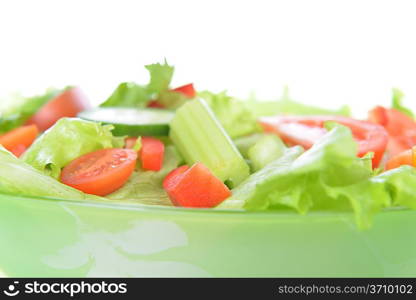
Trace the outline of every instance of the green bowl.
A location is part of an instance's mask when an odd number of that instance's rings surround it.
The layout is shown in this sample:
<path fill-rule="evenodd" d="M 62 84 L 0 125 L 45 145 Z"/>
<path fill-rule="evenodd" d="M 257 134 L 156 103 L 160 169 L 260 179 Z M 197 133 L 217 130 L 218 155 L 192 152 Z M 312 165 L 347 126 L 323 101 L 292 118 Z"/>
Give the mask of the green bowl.
<path fill-rule="evenodd" d="M 371 229 L 363 231 L 357 229 L 350 214 L 337 214 L 311 213 L 305 216 L 289 213 L 256 213 L 152 207 L 123 204 L 110 204 L 43 199 L 21 196 L 0 194 L 0 269 L 10 277 L 71 277 L 75 276 L 122 277 L 255 277 L 283 276 L 288 277 L 300 276 L 349 277 L 416 276 L 416 238 L 414 232 L 416 225 L 416 212 L 405 210 L 384 212 L 376 216 Z"/>

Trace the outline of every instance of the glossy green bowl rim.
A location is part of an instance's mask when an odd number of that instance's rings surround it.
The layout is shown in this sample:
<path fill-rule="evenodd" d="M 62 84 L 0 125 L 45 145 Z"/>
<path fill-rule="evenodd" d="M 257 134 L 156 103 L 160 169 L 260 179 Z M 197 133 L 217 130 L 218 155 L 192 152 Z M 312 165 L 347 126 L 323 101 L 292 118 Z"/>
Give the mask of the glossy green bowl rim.
<path fill-rule="evenodd" d="M 299 218 L 328 219 L 338 219 L 341 217 L 348 217 L 350 218 L 354 216 L 351 211 L 341 211 L 337 212 L 329 211 L 311 211 L 305 214 L 300 214 L 295 211 L 286 210 L 284 211 L 273 210 L 269 211 L 249 211 L 242 209 L 222 209 L 200 208 L 189 208 L 169 206 L 153 205 L 145 205 L 145 204 L 108 200 L 108 202 L 102 201 L 66 199 L 42 196 L 32 196 L 20 194 L 12 194 L 0 192 L 0 196 L 18 198 L 23 198 L 29 200 L 56 202 L 65 202 L 75 204 L 91 206 L 99 206 L 105 208 L 131 210 L 150 213 L 161 213 L 166 215 L 173 214 L 178 214 L 192 216 L 199 215 L 210 216 L 227 215 L 227 217 L 237 217 L 246 216 L 255 219 L 274 218 L 278 217 L 286 220 L 291 219 L 299 220 Z M 381 210 L 379 214 L 411 211 L 410 209 L 402 207 L 392 207 Z"/>

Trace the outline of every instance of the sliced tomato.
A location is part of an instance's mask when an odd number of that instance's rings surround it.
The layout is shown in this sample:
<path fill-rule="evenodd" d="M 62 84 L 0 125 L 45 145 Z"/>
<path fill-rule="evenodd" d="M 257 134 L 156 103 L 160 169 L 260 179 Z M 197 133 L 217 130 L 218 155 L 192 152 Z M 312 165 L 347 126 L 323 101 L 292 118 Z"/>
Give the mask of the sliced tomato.
<path fill-rule="evenodd" d="M 388 170 L 396 168 L 401 166 L 404 165 L 416 166 L 416 146 L 415 146 L 411 148 L 413 149 L 409 149 L 402 152 L 393 157 L 387 162 L 386 166 L 386 170 Z"/>
<path fill-rule="evenodd" d="M 0 144 L 4 146 L 7 150 L 11 151 L 14 155 L 18 157 L 31 145 L 38 135 L 39 133 L 38 129 L 36 125 L 30 125 L 26 126 L 23 126 L 10 131 L 5 134 L 0 136 Z"/>
<path fill-rule="evenodd" d="M 190 99 L 195 97 L 196 95 L 196 91 L 192 83 L 191 83 L 169 90 L 171 91 L 178 92 L 184 95 L 185 97 Z M 164 108 L 166 107 L 157 100 L 153 100 L 148 103 L 147 107 L 156 108 Z"/>
<path fill-rule="evenodd" d="M 373 163 L 373 167 L 377 167 L 382 159 L 387 143 L 388 137 L 386 131 L 382 126 L 366 121 L 356 120 L 351 118 L 338 116 L 276 116 L 272 117 L 265 117 L 260 119 L 260 123 L 266 131 L 276 133 L 281 137 L 283 141 L 290 145 L 300 145 L 308 149 L 320 138 L 328 131 L 324 127 L 325 121 L 334 121 L 350 128 L 354 137 L 358 144 L 358 152 L 357 154 L 360 158 L 369 152 L 374 152 Z"/>
<path fill-rule="evenodd" d="M 192 83 L 191 83 L 189 84 L 188 84 L 178 87 L 174 89 L 172 89 L 172 91 L 179 92 L 181 93 L 188 98 L 194 98 L 196 95 L 196 91 Z"/>
<path fill-rule="evenodd" d="M 62 169 L 61 176 L 61 182 L 86 193 L 100 196 L 104 196 L 115 191 L 124 185 L 134 170 L 137 158 L 137 154 L 134 150 L 126 149 L 104 149 L 86 154 L 74 160 Z"/>
<path fill-rule="evenodd" d="M 369 112 L 369 119 L 370 121 L 381 125 L 385 128 L 389 135 L 389 139 L 387 149 L 390 157 L 393 157 L 410 148 L 416 145 L 416 122 L 412 118 L 405 114 L 395 109 L 389 109 L 379 106 L 378 106 Z"/>
<path fill-rule="evenodd" d="M 218 178 L 213 175 L 209 169 L 200 163 L 196 163 L 192 167 L 184 166 L 177 168 L 167 175 L 163 183 L 163 185 L 171 200 L 175 206 L 205 208 L 215 207 L 231 195 L 231 193 L 227 186 Z"/>
<path fill-rule="evenodd" d="M 54 98 L 49 101 L 33 116 L 27 121 L 27 124 L 34 124 L 38 127 L 40 131 L 44 131 L 52 126 L 60 119 L 64 117 L 76 117 L 78 113 L 88 108 L 89 106 L 87 98 L 79 88 L 74 87 L 66 90 Z"/>
<path fill-rule="evenodd" d="M 141 140 L 142 145 L 139 154 L 141 161 L 142 168 L 146 170 L 158 171 L 162 168 L 164 156 L 164 152 L 165 148 L 163 142 L 155 138 L 149 137 L 142 137 Z"/>

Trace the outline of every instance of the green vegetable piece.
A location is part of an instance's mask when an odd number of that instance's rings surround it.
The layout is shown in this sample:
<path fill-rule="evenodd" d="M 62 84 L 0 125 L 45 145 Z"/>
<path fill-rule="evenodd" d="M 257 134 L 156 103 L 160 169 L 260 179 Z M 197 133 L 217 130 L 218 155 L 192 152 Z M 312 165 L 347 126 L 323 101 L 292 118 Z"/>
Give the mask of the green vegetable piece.
<path fill-rule="evenodd" d="M 403 113 L 407 115 L 413 119 L 414 117 L 413 111 L 403 105 L 402 101 L 403 103 L 404 94 L 400 89 L 394 88 L 392 90 L 392 108 L 402 112 Z"/>
<path fill-rule="evenodd" d="M 174 115 L 173 111 L 162 109 L 144 108 L 140 109 L 136 108 L 109 107 L 97 108 L 81 112 L 78 116 L 83 119 L 102 123 L 106 124 L 110 124 L 114 126 L 112 133 L 117 136 L 121 136 L 125 135 L 132 136 L 138 136 L 142 135 L 147 136 L 167 136 L 169 131 L 169 124 Z"/>
<path fill-rule="evenodd" d="M 133 147 L 133 150 L 138 151 L 136 152 L 140 151 L 140 150 L 142 146 L 141 137 L 138 137 Z"/>
<path fill-rule="evenodd" d="M 249 167 L 212 111 L 203 99 L 195 99 L 188 102 L 178 109 L 175 116 L 170 124 L 170 137 L 174 144 L 185 160 L 187 164 L 191 165 L 197 162 L 201 162 L 213 172 L 215 176 L 235 187 L 249 176 Z"/>
<path fill-rule="evenodd" d="M 150 93 L 160 93 L 160 92 L 168 89 L 173 76 L 174 71 L 174 67 L 169 65 L 165 59 L 164 64 L 157 63 L 145 66 L 145 68 L 149 71 L 150 75 L 150 81 L 147 88 Z"/>
<path fill-rule="evenodd" d="M 57 96 L 62 90 L 53 89 L 49 89 L 42 95 L 35 96 L 27 98 L 15 97 L 11 99 L 7 100 L 1 100 L 0 115 L 0 134 L 4 133 L 23 125 L 28 119 L 32 116 L 44 105 L 50 100 Z"/>
<path fill-rule="evenodd" d="M 81 200 L 102 200 L 102 198 L 95 196 L 86 194 L 73 188 L 63 184 L 29 165 L 14 156 L 0 145 L 0 193 L 15 194 L 38 197 L 52 197 L 58 199 Z"/>
<path fill-rule="evenodd" d="M 284 144 L 280 139 L 280 138 L 275 135 L 265 135 L 259 139 L 248 151 L 248 158 L 251 162 L 252 170 L 255 172 L 261 169 L 271 162 L 277 159 L 282 156 L 287 148 Z"/>
<path fill-rule="evenodd" d="M 133 82 L 126 82 L 119 84 L 119 85 L 109 98 L 100 105 L 102 107 L 128 107 L 141 108 L 146 107 L 150 100 L 158 97 L 159 94 L 168 90 L 174 71 L 174 67 L 168 65 L 165 59 L 164 64 L 151 64 L 144 67 L 149 71 L 150 77 L 150 82 L 146 85 L 140 85 Z"/>
<path fill-rule="evenodd" d="M 176 109 L 178 108 L 188 101 L 189 101 L 189 98 L 187 97 L 182 93 L 176 91 L 170 90 L 164 90 L 166 91 L 161 91 L 158 95 L 157 101 L 165 108 L 168 109 Z"/>
<path fill-rule="evenodd" d="M 292 163 L 297 158 L 303 153 L 303 147 L 297 146 L 288 149 L 283 156 L 269 164 L 258 172 L 251 175 L 246 180 L 233 190 L 233 195 L 218 206 L 218 208 L 227 208 L 225 209 L 234 208 L 244 208 L 256 210 L 263 210 L 269 208 L 269 204 L 267 199 L 269 195 L 276 190 L 281 189 L 285 190 L 282 184 L 278 184 L 277 178 L 283 177 L 285 173 L 289 170 Z"/>
<path fill-rule="evenodd" d="M 288 149 L 282 157 L 270 163 L 265 167 L 252 175 L 235 189 L 231 198 L 225 201 L 221 208 L 238 207 L 250 210 L 262 210 L 279 209 L 290 207 L 301 213 L 305 213 L 310 210 L 331 211 L 354 211 L 356 222 L 360 228 L 367 228 L 371 223 L 371 217 L 377 212 L 391 203 L 389 192 L 385 185 L 373 175 L 372 170 L 363 159 L 356 157 L 357 145 L 352 136 L 350 129 L 345 126 L 329 123 L 327 128 L 332 128 L 320 141 L 316 142 L 312 148 L 300 155 L 302 151 L 297 147 Z"/>
<path fill-rule="evenodd" d="M 125 82 L 120 84 L 112 94 L 105 102 L 100 105 L 102 107 L 146 107 L 149 100 L 149 95 L 146 87 L 137 84 L 132 82 Z"/>
<path fill-rule="evenodd" d="M 233 140 L 233 141 L 237 148 L 244 158 L 248 158 L 248 153 L 249 149 L 257 143 L 264 135 L 265 134 L 260 133 L 256 133 L 250 135 L 237 138 Z"/>
<path fill-rule="evenodd" d="M 289 95 L 288 89 L 286 87 L 283 94 L 280 100 L 276 101 L 258 101 L 254 99 L 247 100 L 247 105 L 255 117 L 270 116 L 278 114 L 291 115 L 337 115 L 350 116 L 351 112 L 348 106 L 344 106 L 340 108 L 335 110 L 331 110 L 313 106 L 307 105 L 293 100 Z"/>
<path fill-rule="evenodd" d="M 125 185 L 113 193 L 106 196 L 111 200 L 119 200 L 125 202 L 129 202 L 150 205 L 157 205 L 172 206 L 172 204 L 162 185 L 163 180 L 168 173 L 179 166 L 182 161 L 174 146 L 170 145 L 165 148 L 165 152 L 162 170 L 156 172 L 154 171 L 147 171 L 140 169 L 134 172 Z"/>
<path fill-rule="evenodd" d="M 232 139 L 261 131 L 261 128 L 258 123 L 256 118 L 251 111 L 245 102 L 229 96 L 224 92 L 216 94 L 206 91 L 198 93 L 198 96 L 204 99 L 208 104 L 217 118 Z"/>
<path fill-rule="evenodd" d="M 58 179 L 63 167 L 73 160 L 87 153 L 106 148 L 121 147 L 124 143 L 122 138 L 114 138 L 111 132 L 113 125 L 100 125 L 99 123 L 87 121 L 75 118 L 64 118 L 59 120 L 56 124 L 39 137 L 25 153 L 22 158 L 25 162 L 44 173 Z"/>

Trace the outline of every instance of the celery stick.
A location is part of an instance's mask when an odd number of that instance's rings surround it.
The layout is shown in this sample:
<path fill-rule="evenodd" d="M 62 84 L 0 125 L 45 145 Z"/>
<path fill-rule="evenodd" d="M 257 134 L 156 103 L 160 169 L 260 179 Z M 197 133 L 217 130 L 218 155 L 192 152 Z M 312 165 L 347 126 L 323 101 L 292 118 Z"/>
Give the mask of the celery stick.
<path fill-rule="evenodd" d="M 287 148 L 277 135 L 273 135 L 267 134 L 269 135 L 263 135 L 253 146 L 249 148 L 247 155 L 249 160 L 251 161 L 251 165 L 254 172 L 255 172 L 261 169 L 271 162 L 277 159 L 282 156 Z"/>
<path fill-rule="evenodd" d="M 205 101 L 201 99 L 196 99 L 188 102 L 177 110 L 175 116 L 170 124 L 170 137 L 187 164 L 191 165 L 197 162 L 201 162 L 212 171 L 214 175 L 224 181 L 232 187 L 236 186 L 249 176 L 249 167 L 216 117 Z"/>
<path fill-rule="evenodd" d="M 237 148 L 244 158 L 248 158 L 248 150 L 258 142 L 264 135 L 263 133 L 257 133 L 250 135 L 241 137 L 233 140 L 233 141 Z"/>

